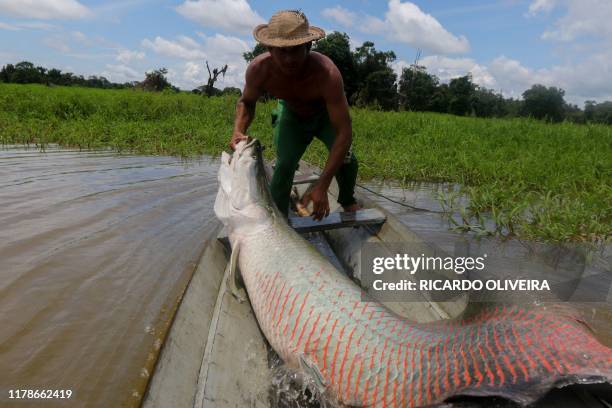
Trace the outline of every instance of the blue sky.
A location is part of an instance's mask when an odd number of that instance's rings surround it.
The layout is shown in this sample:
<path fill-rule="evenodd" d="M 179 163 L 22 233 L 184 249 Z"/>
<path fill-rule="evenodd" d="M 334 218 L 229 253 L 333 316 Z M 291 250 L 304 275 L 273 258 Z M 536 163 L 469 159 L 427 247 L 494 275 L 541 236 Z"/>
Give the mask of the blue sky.
<path fill-rule="evenodd" d="M 245 0 L 0 0 L 0 65 L 26 60 L 48 67 L 54 67 L 84 75 L 102 75 L 116 82 L 140 80 L 146 71 L 164 66 L 168 68 L 171 82 L 184 89 L 192 89 L 206 81 L 206 59 L 212 66 L 229 65 L 228 73 L 217 86 L 242 86 L 246 66 L 240 54 L 255 45 L 250 31 L 255 25 L 266 21 L 278 8 L 298 8 L 304 11 L 312 24 L 329 31 L 341 31 L 349 34 L 355 47 L 365 40 L 372 40 L 378 49 L 395 51 L 398 58 L 393 67 L 399 72 L 413 61 L 418 49 L 423 50 L 420 62 L 443 81 L 471 72 L 476 83 L 516 98 L 535 82 L 566 89 L 566 99 L 581 106 L 586 99 L 612 101 L 612 0 L 452 0 L 324 1 L 318 0 L 285 2 Z"/>

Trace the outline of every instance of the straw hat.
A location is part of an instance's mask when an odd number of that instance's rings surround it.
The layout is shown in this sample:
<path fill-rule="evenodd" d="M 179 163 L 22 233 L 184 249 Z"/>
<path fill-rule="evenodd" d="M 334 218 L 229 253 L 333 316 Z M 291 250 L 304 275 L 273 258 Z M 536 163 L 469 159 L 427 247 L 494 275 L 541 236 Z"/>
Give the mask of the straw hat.
<path fill-rule="evenodd" d="M 310 26 L 306 16 L 300 11 L 284 10 L 276 13 L 271 17 L 269 23 L 258 25 L 253 31 L 254 38 L 263 45 L 275 47 L 290 47 L 295 46 L 319 39 L 325 36 L 324 30 L 318 27 Z"/>

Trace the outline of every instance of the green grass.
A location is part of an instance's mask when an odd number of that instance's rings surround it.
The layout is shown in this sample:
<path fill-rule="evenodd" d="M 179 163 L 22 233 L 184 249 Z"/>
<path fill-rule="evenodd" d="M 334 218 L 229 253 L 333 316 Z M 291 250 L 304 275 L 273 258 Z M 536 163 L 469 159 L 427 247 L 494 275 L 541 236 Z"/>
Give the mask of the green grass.
<path fill-rule="evenodd" d="M 440 198 L 446 206 L 463 214 L 458 229 L 550 241 L 605 241 L 610 239 L 612 228 L 612 127 L 600 125 L 549 124 L 527 119 L 479 119 L 429 113 L 381 112 L 353 108 L 354 150 L 360 162 L 360 177 L 393 179 L 405 183 L 413 181 L 441 181 L 458 183 L 471 202 L 466 208 L 458 208 L 457 194 L 448 193 Z M 120 151 L 187 156 L 218 154 L 227 147 L 233 124 L 236 97 L 204 98 L 198 95 L 166 93 L 158 94 L 127 90 L 104 90 L 26 85 L 0 84 L 0 143 L 46 144 L 51 143 L 82 148 L 112 147 Z M 270 112 L 275 103 L 258 104 L 257 115 L 248 133 L 271 146 Z M 322 166 L 327 156 L 322 144 L 317 142 L 306 153 L 307 160 Z M 494 219 L 496 226 L 492 229 L 485 226 L 484 218 Z M 274 149 L 267 149 L 266 153 L 271 159 Z"/>

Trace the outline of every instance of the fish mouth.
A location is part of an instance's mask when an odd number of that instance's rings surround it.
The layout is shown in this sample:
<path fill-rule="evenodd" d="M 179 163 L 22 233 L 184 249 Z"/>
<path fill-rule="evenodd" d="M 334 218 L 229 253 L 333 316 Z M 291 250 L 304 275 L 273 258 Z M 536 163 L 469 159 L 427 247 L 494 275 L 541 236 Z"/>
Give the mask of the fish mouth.
<path fill-rule="evenodd" d="M 237 146 L 237 148 L 235 152 L 236 153 L 240 156 L 241 156 L 246 152 L 253 148 L 256 152 L 258 152 L 262 150 L 261 148 L 261 144 L 259 140 L 255 138 L 254 138 L 244 142 L 240 142 Z"/>
<path fill-rule="evenodd" d="M 259 140 L 257 139 L 252 139 L 245 145 L 244 149 L 246 149 L 254 145 L 259 143 Z"/>

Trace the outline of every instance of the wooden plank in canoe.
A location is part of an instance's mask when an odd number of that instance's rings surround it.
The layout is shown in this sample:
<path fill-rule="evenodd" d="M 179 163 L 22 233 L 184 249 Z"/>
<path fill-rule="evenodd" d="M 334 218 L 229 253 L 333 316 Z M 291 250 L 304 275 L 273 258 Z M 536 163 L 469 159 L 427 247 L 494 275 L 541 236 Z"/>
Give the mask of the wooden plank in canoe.
<path fill-rule="evenodd" d="M 229 276 L 229 261 L 219 291 L 209 331 L 199 376 L 198 387 L 193 408 L 221 408 L 240 407 L 269 408 L 268 395 L 271 379 L 271 375 L 268 365 L 268 350 L 266 342 L 260 330 L 249 301 L 239 302 L 230 293 L 227 283 Z"/>
<path fill-rule="evenodd" d="M 308 184 L 316 182 L 320 179 L 318 175 L 310 174 L 306 174 L 304 175 L 297 175 L 295 176 L 293 181 L 293 185 L 306 184 Z"/>
<path fill-rule="evenodd" d="M 315 221 L 310 217 L 289 217 L 289 224 L 298 232 L 313 232 L 341 228 L 357 226 L 382 224 L 386 219 L 386 215 L 378 209 L 370 208 L 351 212 L 333 212 L 327 217 L 319 221 Z"/>

